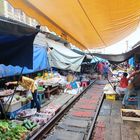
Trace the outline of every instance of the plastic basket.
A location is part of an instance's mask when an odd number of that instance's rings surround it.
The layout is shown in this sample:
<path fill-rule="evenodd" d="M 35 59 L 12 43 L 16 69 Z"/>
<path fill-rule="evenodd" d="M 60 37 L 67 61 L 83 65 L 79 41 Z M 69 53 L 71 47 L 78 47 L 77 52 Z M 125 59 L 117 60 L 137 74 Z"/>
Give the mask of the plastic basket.
<path fill-rule="evenodd" d="M 9 119 L 15 119 L 17 114 L 21 109 L 21 108 L 17 110 L 12 112 L 7 112 L 6 114 Z"/>
<path fill-rule="evenodd" d="M 106 99 L 109 100 L 116 100 L 116 94 L 106 94 Z"/>

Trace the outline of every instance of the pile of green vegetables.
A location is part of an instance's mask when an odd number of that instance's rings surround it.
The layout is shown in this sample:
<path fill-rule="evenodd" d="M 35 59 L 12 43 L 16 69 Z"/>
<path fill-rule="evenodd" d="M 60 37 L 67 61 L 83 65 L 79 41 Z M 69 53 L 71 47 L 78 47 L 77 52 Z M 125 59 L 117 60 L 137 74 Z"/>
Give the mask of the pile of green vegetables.
<path fill-rule="evenodd" d="M 28 119 L 26 119 L 25 121 L 24 119 L 23 126 L 25 127 L 29 130 L 32 131 L 36 126 L 37 128 L 37 123 L 32 121 Z"/>
<path fill-rule="evenodd" d="M 26 138 L 26 137 L 28 130 L 23 126 L 14 122 L 12 122 L 3 120 L 1 121 L 0 122 L 0 140 L 25 140 Z"/>

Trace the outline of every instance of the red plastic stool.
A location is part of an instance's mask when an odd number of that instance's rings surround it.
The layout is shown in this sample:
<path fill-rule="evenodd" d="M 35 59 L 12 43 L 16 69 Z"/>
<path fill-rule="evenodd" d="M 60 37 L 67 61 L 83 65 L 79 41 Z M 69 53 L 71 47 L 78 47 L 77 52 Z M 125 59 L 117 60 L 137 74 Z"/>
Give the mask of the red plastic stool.
<path fill-rule="evenodd" d="M 87 87 L 88 85 L 87 81 L 84 81 L 81 83 L 82 87 Z"/>
<path fill-rule="evenodd" d="M 72 89 L 71 85 L 69 84 L 67 84 L 66 87 L 68 89 Z"/>

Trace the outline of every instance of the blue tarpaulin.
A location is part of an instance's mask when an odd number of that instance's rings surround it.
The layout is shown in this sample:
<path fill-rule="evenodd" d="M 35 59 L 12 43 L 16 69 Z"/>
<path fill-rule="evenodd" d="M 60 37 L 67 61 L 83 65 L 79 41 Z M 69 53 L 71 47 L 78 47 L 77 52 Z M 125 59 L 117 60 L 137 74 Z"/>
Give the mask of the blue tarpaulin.
<path fill-rule="evenodd" d="M 135 62 L 134 57 L 132 57 L 128 60 L 128 64 L 132 67 L 136 66 L 135 65 Z"/>
<path fill-rule="evenodd" d="M 50 69 L 48 58 L 46 48 L 43 47 L 38 45 L 34 45 L 33 56 L 33 69 L 29 69 L 26 67 L 24 67 L 22 74 L 32 73 L 38 71 L 46 69 Z M 2 64 L 0 66 L 0 76 L 3 77 L 9 76 L 18 75 L 21 73 L 22 67 L 18 66 L 11 66 L 13 65 L 6 66 Z M 27 57 L 23 58 L 26 59 L 27 62 L 29 60 L 25 58 Z"/>

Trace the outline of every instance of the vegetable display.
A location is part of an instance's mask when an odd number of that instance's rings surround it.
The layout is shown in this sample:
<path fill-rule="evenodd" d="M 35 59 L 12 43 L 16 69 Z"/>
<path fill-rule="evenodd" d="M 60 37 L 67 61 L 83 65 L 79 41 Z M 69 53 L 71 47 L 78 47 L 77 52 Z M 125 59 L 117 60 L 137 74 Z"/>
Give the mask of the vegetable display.
<path fill-rule="evenodd" d="M 32 131 L 37 125 L 38 124 L 28 119 L 26 119 L 25 121 L 24 119 L 23 126 L 25 127 L 29 130 Z"/>
<path fill-rule="evenodd" d="M 21 126 L 21 125 L 14 122 L 6 121 L 0 121 L 0 140 L 24 140 L 26 139 L 26 135 L 28 131 L 24 126 Z"/>

